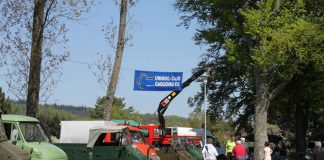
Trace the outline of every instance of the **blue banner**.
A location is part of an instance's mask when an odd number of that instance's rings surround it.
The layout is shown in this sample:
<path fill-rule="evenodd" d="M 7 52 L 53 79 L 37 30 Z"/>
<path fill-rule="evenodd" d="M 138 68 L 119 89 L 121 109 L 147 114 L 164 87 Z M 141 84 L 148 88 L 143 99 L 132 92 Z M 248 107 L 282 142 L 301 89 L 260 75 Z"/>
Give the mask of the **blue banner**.
<path fill-rule="evenodd" d="M 141 91 L 170 91 L 181 90 L 183 73 L 181 72 L 159 72 L 145 71 L 141 71 L 135 70 L 134 85 L 134 90 Z"/>

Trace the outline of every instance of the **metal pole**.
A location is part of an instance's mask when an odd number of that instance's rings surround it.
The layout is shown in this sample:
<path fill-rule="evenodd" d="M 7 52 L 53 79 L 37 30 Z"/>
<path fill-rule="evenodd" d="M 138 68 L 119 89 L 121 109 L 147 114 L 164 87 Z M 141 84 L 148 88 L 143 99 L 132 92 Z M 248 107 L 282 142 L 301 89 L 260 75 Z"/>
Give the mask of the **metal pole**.
<path fill-rule="evenodd" d="M 204 87 L 204 138 L 203 136 L 204 140 L 204 143 L 207 144 L 207 114 L 206 116 L 207 109 L 207 105 L 206 107 L 207 103 L 207 83 L 209 75 L 206 72 L 202 75 Z"/>
<path fill-rule="evenodd" d="M 204 137 L 205 144 L 207 144 L 207 133 L 206 135 L 207 129 L 207 122 L 206 118 L 207 120 L 206 115 L 206 98 L 207 100 L 206 94 L 206 90 L 207 80 L 204 80 L 204 119 L 205 117 L 204 122 L 205 120 L 204 124 L 205 122 L 204 128 L 205 126 L 204 130 L 204 134 L 205 132 Z"/>

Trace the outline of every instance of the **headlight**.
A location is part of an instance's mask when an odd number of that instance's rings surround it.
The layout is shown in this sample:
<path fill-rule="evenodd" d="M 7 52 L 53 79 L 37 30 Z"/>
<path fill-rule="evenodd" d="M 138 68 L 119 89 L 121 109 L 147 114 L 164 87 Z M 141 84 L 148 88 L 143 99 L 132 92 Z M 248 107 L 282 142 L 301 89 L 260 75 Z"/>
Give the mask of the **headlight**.
<path fill-rule="evenodd" d="M 157 156 L 151 156 L 150 155 L 149 160 L 159 160 L 161 159 Z"/>

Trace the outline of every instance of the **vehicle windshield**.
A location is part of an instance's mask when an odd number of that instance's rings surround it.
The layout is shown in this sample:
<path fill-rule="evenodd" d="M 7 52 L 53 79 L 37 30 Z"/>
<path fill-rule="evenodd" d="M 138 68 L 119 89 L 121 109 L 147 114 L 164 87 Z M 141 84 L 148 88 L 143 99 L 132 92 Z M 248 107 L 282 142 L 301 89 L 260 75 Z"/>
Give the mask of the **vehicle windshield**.
<path fill-rule="evenodd" d="M 142 143 L 146 144 L 147 143 L 144 138 L 144 137 L 140 132 L 136 131 L 130 131 L 131 142 L 132 141 L 134 143 Z"/>
<path fill-rule="evenodd" d="M 49 142 L 49 140 L 45 133 L 45 132 L 39 123 L 31 122 L 22 122 L 21 121 L 20 126 L 23 136 L 27 142 L 37 142 L 44 141 Z"/>

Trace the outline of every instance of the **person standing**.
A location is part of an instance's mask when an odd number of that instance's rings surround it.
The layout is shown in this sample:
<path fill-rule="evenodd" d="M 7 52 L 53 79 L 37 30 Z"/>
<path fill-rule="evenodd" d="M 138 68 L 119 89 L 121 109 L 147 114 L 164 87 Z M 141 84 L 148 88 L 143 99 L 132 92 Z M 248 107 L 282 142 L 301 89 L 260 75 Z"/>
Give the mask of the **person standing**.
<path fill-rule="evenodd" d="M 218 155 L 218 153 L 216 149 L 213 145 L 212 143 L 213 143 L 212 139 L 208 138 L 207 141 L 207 145 L 206 143 L 202 151 L 202 152 L 204 159 L 205 160 L 216 160 L 216 158 Z"/>
<path fill-rule="evenodd" d="M 245 139 L 246 138 L 242 137 L 240 139 L 243 146 L 245 147 L 246 151 L 246 159 L 249 159 L 249 145 L 246 141 L 245 143 Z"/>
<path fill-rule="evenodd" d="M 243 143 L 239 140 L 236 141 L 236 145 L 237 146 L 233 147 L 232 154 L 235 158 L 235 160 L 246 160 L 246 158 L 247 152 L 245 147 L 240 143 Z"/>
<path fill-rule="evenodd" d="M 272 152 L 273 152 L 269 146 L 270 146 L 269 143 L 270 142 L 265 142 L 264 155 L 265 156 L 264 160 L 271 160 L 271 156 Z"/>
<path fill-rule="evenodd" d="M 231 135 L 231 139 L 228 140 L 226 144 L 226 150 L 225 155 L 227 160 L 232 160 L 232 151 L 235 145 L 236 145 L 235 140 L 235 135 Z"/>
<path fill-rule="evenodd" d="M 322 145 L 320 141 L 316 141 L 315 143 L 315 147 L 312 153 L 312 160 L 324 160 L 324 150 L 321 145 Z"/>

